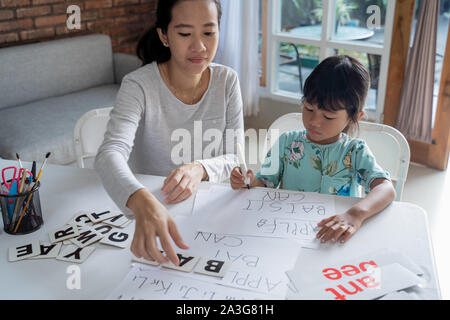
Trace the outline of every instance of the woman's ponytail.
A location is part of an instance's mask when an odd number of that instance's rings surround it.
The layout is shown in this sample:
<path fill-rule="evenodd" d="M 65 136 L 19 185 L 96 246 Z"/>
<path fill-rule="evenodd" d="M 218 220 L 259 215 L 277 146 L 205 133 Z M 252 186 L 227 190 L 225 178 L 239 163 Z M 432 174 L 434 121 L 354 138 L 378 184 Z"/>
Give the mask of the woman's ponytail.
<path fill-rule="evenodd" d="M 154 62 L 161 63 L 168 61 L 171 57 L 171 53 L 169 48 L 164 46 L 160 39 L 158 34 L 156 24 L 142 36 L 137 45 L 137 55 L 142 61 L 144 65 Z"/>

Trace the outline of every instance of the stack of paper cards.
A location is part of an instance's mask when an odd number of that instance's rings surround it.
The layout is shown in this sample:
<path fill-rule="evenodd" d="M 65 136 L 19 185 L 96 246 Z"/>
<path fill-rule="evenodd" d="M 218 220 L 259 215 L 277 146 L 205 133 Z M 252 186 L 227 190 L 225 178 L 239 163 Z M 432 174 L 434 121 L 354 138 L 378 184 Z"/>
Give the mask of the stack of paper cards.
<path fill-rule="evenodd" d="M 102 212 L 81 211 L 76 213 L 65 225 L 49 233 L 49 240 L 40 241 L 36 240 L 30 243 L 24 243 L 15 247 L 9 248 L 8 259 L 11 262 L 27 259 L 47 259 L 51 258 L 63 261 L 75 263 L 82 263 L 97 249 L 92 245 L 98 242 L 102 244 L 114 246 L 122 248 L 129 246 L 131 239 L 130 233 L 123 229 L 132 222 L 120 213 L 106 210 Z"/>
<path fill-rule="evenodd" d="M 288 294 L 287 299 L 342 300 L 365 300 L 383 297 L 387 299 L 415 299 L 416 296 L 408 294 L 402 290 L 423 284 L 424 280 L 421 277 L 423 270 L 403 253 L 385 249 L 356 257 L 350 257 L 341 261 L 320 265 L 313 263 L 315 254 L 313 250 L 301 250 L 301 252 L 294 268 L 286 273 L 298 292 Z"/>

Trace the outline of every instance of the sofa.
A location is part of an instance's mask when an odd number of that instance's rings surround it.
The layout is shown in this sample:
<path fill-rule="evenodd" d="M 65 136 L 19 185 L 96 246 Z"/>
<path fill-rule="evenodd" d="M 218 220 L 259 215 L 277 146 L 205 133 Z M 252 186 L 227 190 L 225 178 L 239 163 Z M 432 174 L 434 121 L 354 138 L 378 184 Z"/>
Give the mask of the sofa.
<path fill-rule="evenodd" d="M 95 34 L 0 49 L 0 158 L 9 159 L 16 159 L 17 152 L 24 161 L 42 161 L 47 152 L 52 152 L 49 163 L 68 165 L 76 163 L 73 141 L 73 129 L 78 119 L 87 111 L 98 108 L 113 106 L 122 79 L 125 75 L 141 66 L 141 62 L 136 56 L 120 53 L 113 53 L 110 39 L 108 35 Z"/>

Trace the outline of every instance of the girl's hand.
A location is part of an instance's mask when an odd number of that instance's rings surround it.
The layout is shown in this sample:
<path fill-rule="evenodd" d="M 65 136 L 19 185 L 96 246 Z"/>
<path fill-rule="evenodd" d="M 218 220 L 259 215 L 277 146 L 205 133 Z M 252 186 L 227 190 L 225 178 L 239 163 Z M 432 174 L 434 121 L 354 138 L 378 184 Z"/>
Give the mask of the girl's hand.
<path fill-rule="evenodd" d="M 169 204 L 177 203 L 185 200 L 195 193 L 201 181 L 206 179 L 207 175 L 206 171 L 201 163 L 197 162 L 192 163 L 183 165 L 176 169 L 171 172 L 165 180 L 162 189 L 162 193 L 164 196 L 169 195 L 165 200 L 166 203 Z"/>
<path fill-rule="evenodd" d="M 139 258 L 143 257 L 148 260 L 152 261 L 156 260 L 160 263 L 164 263 L 170 261 L 176 265 L 180 263 L 171 243 L 171 238 L 179 248 L 188 249 L 189 247 L 184 243 L 175 223 L 170 214 L 166 209 L 151 193 L 144 189 L 140 189 L 129 198 L 127 205 L 135 214 L 136 221 L 134 237 L 131 246 L 131 250 L 134 255 Z M 159 237 L 161 246 L 166 256 L 161 253 L 157 245 L 156 237 Z"/>
<path fill-rule="evenodd" d="M 324 243 L 331 239 L 335 244 L 341 237 L 340 242 L 345 243 L 355 232 L 359 230 L 363 221 L 362 215 L 356 211 L 352 211 L 348 210 L 348 211 L 342 214 L 335 215 L 328 218 L 324 219 L 317 224 L 318 227 L 322 227 L 320 231 L 316 234 L 317 240 L 321 238 L 321 242 Z"/>
<path fill-rule="evenodd" d="M 241 167 L 236 167 L 232 170 L 230 178 L 230 182 L 232 189 L 236 190 L 242 188 L 247 188 L 247 186 L 244 181 L 245 181 L 245 177 L 244 177 L 240 168 Z M 249 177 L 250 181 L 249 186 L 252 183 L 255 177 L 253 171 L 248 169 L 247 173 L 247 177 Z"/>

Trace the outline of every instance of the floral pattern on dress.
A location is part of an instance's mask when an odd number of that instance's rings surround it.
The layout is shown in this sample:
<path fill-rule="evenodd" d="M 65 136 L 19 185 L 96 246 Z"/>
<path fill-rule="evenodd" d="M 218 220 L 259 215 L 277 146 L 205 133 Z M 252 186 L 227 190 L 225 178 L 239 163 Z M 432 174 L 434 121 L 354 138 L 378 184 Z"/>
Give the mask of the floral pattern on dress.
<path fill-rule="evenodd" d="M 351 171 L 353 171 L 352 167 L 351 158 L 353 150 L 354 149 L 351 149 L 344 158 L 343 161 L 344 166 L 350 170 Z"/>
<path fill-rule="evenodd" d="M 302 142 L 298 141 L 293 141 L 290 148 L 289 160 L 293 161 L 297 161 L 303 158 L 304 154 L 304 146 Z"/>
<path fill-rule="evenodd" d="M 304 132 L 294 131 L 281 135 L 279 148 L 280 156 L 274 159 L 274 154 L 269 152 L 262 166 L 263 169 L 275 165 L 277 161 L 281 160 L 278 171 L 264 174 L 260 171 L 256 175 L 268 187 L 277 187 L 292 190 L 303 190 L 307 192 L 318 192 L 344 196 L 361 196 L 360 191 L 364 190 L 367 194 L 370 190 L 369 182 L 376 178 L 389 179 L 389 174 L 379 166 L 370 150 L 362 140 L 352 138 L 344 134 L 338 142 L 328 145 L 319 145 L 308 140 Z"/>
<path fill-rule="evenodd" d="M 366 169 L 362 168 L 362 169 L 357 170 L 357 182 L 358 184 L 362 184 L 367 181 L 368 175 L 368 173 Z"/>
<path fill-rule="evenodd" d="M 310 157 L 310 161 L 313 168 L 319 171 L 322 171 L 322 162 L 318 156 L 316 155 L 318 154 L 311 154 Z"/>
<path fill-rule="evenodd" d="M 334 187 L 330 187 L 328 190 L 330 194 L 335 195 L 346 196 L 350 196 L 351 190 L 351 183 L 347 183 L 343 185 L 338 190 Z"/>
<path fill-rule="evenodd" d="M 338 163 L 335 159 L 335 161 L 328 163 L 328 164 L 325 168 L 323 174 L 332 177 L 330 176 L 334 176 L 337 172 L 336 172 L 338 168 Z"/>
<path fill-rule="evenodd" d="M 323 153 L 318 146 L 312 145 L 312 149 L 314 150 L 314 154 L 310 154 L 310 161 L 313 168 L 321 172 L 322 175 L 333 176 L 337 173 L 338 165 L 338 164 L 337 160 L 329 162 L 324 167 L 323 164 L 323 158 L 328 158 L 328 153 L 324 151 Z"/>
<path fill-rule="evenodd" d="M 285 149 L 289 151 L 289 155 L 285 155 L 284 158 L 285 161 L 292 165 L 297 169 L 298 169 L 300 165 L 300 161 L 304 156 L 304 146 L 303 142 L 299 141 L 292 141 L 291 146 Z"/>

